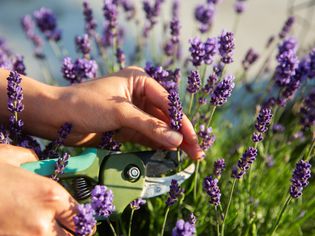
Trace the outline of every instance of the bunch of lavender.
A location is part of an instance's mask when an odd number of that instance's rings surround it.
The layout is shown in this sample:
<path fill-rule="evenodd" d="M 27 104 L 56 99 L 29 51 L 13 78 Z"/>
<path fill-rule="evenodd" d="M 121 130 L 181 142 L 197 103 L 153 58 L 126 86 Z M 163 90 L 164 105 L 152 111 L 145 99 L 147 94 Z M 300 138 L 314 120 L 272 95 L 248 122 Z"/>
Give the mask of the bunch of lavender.
<path fill-rule="evenodd" d="M 93 16 L 93 12 L 88 1 L 86 0 L 84 0 L 83 3 L 83 12 L 85 24 L 85 32 L 90 36 L 94 35 L 95 33 L 96 27 L 97 29 L 97 24 Z"/>
<path fill-rule="evenodd" d="M 217 207 L 219 204 L 220 206 L 221 192 L 218 186 L 218 179 L 211 177 L 213 176 L 209 176 L 205 178 L 203 182 L 203 188 L 206 193 L 207 193 L 210 198 L 209 202 L 215 206 Z"/>
<path fill-rule="evenodd" d="M 231 32 L 229 32 L 223 31 L 221 35 L 220 35 L 218 39 L 219 49 L 218 49 L 221 56 L 221 61 L 225 64 L 229 64 L 233 62 L 233 55 L 235 46 L 234 39 L 234 34 Z"/>
<path fill-rule="evenodd" d="M 216 106 L 220 106 L 224 105 L 227 101 L 227 99 L 231 96 L 233 88 L 235 87 L 234 78 L 234 76 L 232 75 L 227 75 L 222 81 L 218 83 L 211 96 L 211 100 L 210 101 L 212 105 Z"/>
<path fill-rule="evenodd" d="M 24 107 L 23 102 L 22 104 L 23 96 L 23 90 L 20 84 L 22 80 L 21 76 L 15 71 L 11 71 L 9 76 L 7 79 L 8 83 L 7 88 L 8 104 L 7 102 L 9 112 L 11 113 L 9 119 L 10 131 L 14 141 L 18 143 L 20 140 L 23 124 L 24 124 L 22 120 L 20 119 L 19 118 L 18 114 L 23 111 Z"/>
<path fill-rule="evenodd" d="M 303 190 L 309 183 L 308 181 L 311 176 L 311 165 L 308 161 L 300 160 L 297 164 L 296 162 L 296 167 L 293 173 L 291 181 L 290 193 L 291 197 L 296 198 L 300 197 L 302 194 Z"/>
<path fill-rule="evenodd" d="M 54 173 L 51 177 L 53 180 L 58 181 L 59 181 L 59 179 L 58 175 L 62 174 L 64 173 L 64 169 L 65 169 L 68 163 L 68 161 L 70 157 L 71 156 L 67 153 L 64 153 L 64 155 L 59 157 L 58 158 L 57 163 L 56 161 Z"/>
<path fill-rule="evenodd" d="M 300 122 L 303 127 L 303 130 L 311 130 L 314 126 L 315 128 L 315 89 L 313 89 L 306 97 L 300 110 L 300 114 L 301 118 L 300 117 Z"/>
<path fill-rule="evenodd" d="M 186 222 L 183 220 L 181 219 L 176 222 L 176 226 L 172 229 L 172 236 L 191 236 L 195 235 L 196 231 L 195 225 L 188 221 Z"/>
<path fill-rule="evenodd" d="M 241 159 L 238 162 L 238 166 L 233 168 L 232 177 L 238 179 L 240 179 L 247 171 L 255 160 L 257 155 L 257 149 L 253 147 L 249 147 L 243 154 Z"/>
<path fill-rule="evenodd" d="M 91 205 L 95 212 L 96 216 L 101 216 L 107 218 L 115 211 L 115 207 L 113 204 L 113 195 L 112 191 L 105 186 L 103 185 L 96 185 L 92 191 L 91 192 Z"/>
<path fill-rule="evenodd" d="M 213 19 L 215 14 L 215 8 L 214 4 L 210 3 L 204 3 L 206 4 L 201 4 L 196 7 L 194 13 L 195 18 L 200 25 L 199 28 L 199 30 L 201 33 L 205 33 L 209 31 L 210 30 L 213 23 Z"/>
<path fill-rule="evenodd" d="M 51 11 L 53 10 L 43 7 L 38 10 L 34 11 L 33 15 L 35 19 L 35 21 L 40 31 L 45 35 L 48 40 L 56 41 L 56 42 L 60 41 L 61 37 L 61 30 L 57 28 L 57 20 L 55 14 Z"/>
<path fill-rule="evenodd" d="M 86 236 L 91 235 L 96 225 L 96 221 L 94 217 L 95 213 L 94 209 L 92 208 L 91 204 L 81 204 L 77 206 L 77 214 L 75 215 L 73 219 L 75 227 L 75 231 L 76 235 L 81 236 Z"/>
<path fill-rule="evenodd" d="M 223 159 L 219 159 L 214 162 L 214 168 L 213 173 L 216 178 L 220 179 L 221 175 L 224 170 L 226 166 L 225 164 L 225 160 L 222 158 Z"/>
<path fill-rule="evenodd" d="M 35 25 L 31 16 L 29 15 L 25 15 L 27 16 L 22 17 L 21 22 L 22 28 L 25 33 L 27 38 L 31 41 L 35 48 L 34 50 L 34 54 L 36 58 L 41 59 L 45 58 L 45 56 L 43 52 L 43 42 L 42 38 L 35 33 Z"/>
<path fill-rule="evenodd" d="M 253 64 L 259 59 L 259 54 L 252 48 L 250 48 L 247 52 L 243 60 L 242 59 L 242 64 L 244 71 L 248 71 L 248 70 L 251 66 Z"/>
<path fill-rule="evenodd" d="M 211 148 L 214 143 L 216 139 L 216 136 L 213 134 L 212 129 L 211 127 L 207 128 L 206 127 L 205 125 L 200 125 L 198 133 L 198 135 L 201 140 L 200 146 L 203 151 L 207 151 L 210 147 Z"/>
<path fill-rule="evenodd" d="M 106 149 L 112 151 L 120 151 L 121 144 L 113 139 L 114 132 L 112 131 L 106 131 L 108 132 L 104 132 L 101 139 L 101 144 L 100 142 L 99 148 L 104 149 Z"/>
<path fill-rule="evenodd" d="M 267 132 L 267 131 L 272 119 L 272 112 L 271 108 L 267 107 L 262 107 L 257 117 L 257 122 L 256 120 L 255 128 L 257 132 L 254 132 L 252 136 L 252 141 L 256 143 L 262 141 L 263 139 L 263 133 Z"/>
<path fill-rule="evenodd" d="M 58 150 L 60 146 L 64 144 L 64 142 L 70 133 L 72 129 L 72 125 L 70 123 L 66 122 L 59 128 L 58 133 L 58 137 L 53 141 L 48 144 L 42 154 L 41 159 L 43 159 L 56 158 L 56 157 L 60 158 L 58 154 Z"/>
<path fill-rule="evenodd" d="M 88 60 L 84 58 L 80 58 L 78 59 L 73 63 L 71 58 L 69 57 L 65 57 L 63 61 L 62 69 L 63 77 L 72 84 L 75 83 L 81 83 L 83 79 L 91 79 L 96 77 L 96 73 L 98 68 L 97 64 L 95 60 Z"/>

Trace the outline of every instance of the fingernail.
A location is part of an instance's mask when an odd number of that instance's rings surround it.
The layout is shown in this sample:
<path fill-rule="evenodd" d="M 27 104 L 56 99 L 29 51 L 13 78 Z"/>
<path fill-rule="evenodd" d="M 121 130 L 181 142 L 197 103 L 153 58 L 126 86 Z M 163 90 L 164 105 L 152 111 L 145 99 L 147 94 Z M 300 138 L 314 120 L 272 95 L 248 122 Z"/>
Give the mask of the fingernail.
<path fill-rule="evenodd" d="M 182 143 L 183 137 L 181 133 L 174 131 L 167 131 L 166 134 L 167 139 L 170 145 L 171 144 L 173 146 L 178 146 Z"/>

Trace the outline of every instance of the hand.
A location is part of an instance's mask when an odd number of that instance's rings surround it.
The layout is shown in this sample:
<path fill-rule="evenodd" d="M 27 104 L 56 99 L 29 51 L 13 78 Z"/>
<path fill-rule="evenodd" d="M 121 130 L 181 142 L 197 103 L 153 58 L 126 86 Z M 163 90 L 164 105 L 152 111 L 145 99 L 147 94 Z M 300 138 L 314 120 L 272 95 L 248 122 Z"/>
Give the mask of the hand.
<path fill-rule="evenodd" d="M 9 145 L 0 144 L 0 185 L 2 189 L 0 196 L 0 235 L 43 235 L 48 236 L 59 235 L 71 235 L 64 227 L 74 231 L 73 217 L 75 213 L 75 208 L 76 202 L 58 183 L 50 179 L 29 172 L 20 168 L 20 164 L 30 161 L 37 161 L 36 155 L 29 150 L 22 148 Z"/>
<path fill-rule="evenodd" d="M 168 106 L 168 92 L 157 82 L 146 74 L 143 69 L 136 67 L 129 67 L 125 69 L 101 79 L 95 80 L 65 88 L 64 95 L 61 100 L 67 104 L 64 113 L 66 120 L 72 123 L 74 128 L 71 139 L 78 144 L 91 143 L 95 145 L 99 141 L 99 137 L 103 131 L 119 130 L 115 138 L 121 141 L 129 141 L 139 143 L 154 148 L 173 149 L 179 146 L 190 156 L 195 159 L 200 159 L 204 154 L 198 144 L 198 140 L 191 123 L 185 115 L 182 121 L 183 125 L 179 133 L 172 130 L 169 125 Z"/>

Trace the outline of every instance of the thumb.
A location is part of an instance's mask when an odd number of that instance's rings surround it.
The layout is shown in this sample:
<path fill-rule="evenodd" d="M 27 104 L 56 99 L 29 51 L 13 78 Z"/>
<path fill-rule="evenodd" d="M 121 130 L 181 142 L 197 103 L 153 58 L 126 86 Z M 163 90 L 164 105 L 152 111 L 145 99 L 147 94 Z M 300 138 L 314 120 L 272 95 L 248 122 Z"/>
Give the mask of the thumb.
<path fill-rule="evenodd" d="M 0 144 L 0 162 L 12 165 L 19 167 L 22 164 L 26 162 L 31 162 L 39 160 L 37 156 L 33 150 L 20 147 L 7 144 Z"/>
<path fill-rule="evenodd" d="M 149 138 L 158 144 L 168 148 L 178 147 L 182 142 L 183 138 L 182 134 L 171 129 L 165 122 L 150 115 L 141 110 L 137 107 L 130 103 L 125 103 L 121 108 L 119 114 L 119 119 L 123 127 L 131 128 L 131 129 L 135 130 Z"/>

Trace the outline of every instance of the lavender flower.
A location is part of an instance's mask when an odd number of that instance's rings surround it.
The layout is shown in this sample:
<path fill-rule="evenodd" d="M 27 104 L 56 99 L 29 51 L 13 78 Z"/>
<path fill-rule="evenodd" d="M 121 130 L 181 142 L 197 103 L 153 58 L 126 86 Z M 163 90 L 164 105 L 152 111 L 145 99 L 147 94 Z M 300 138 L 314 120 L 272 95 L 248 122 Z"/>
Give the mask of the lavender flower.
<path fill-rule="evenodd" d="M 281 44 L 279 44 L 278 49 L 277 59 L 278 58 L 279 58 L 281 54 L 282 54 L 289 51 L 294 51 L 292 52 L 296 53 L 298 47 L 298 43 L 296 39 L 292 37 L 290 37 L 288 38 L 283 40 Z"/>
<path fill-rule="evenodd" d="M 247 71 L 250 67 L 253 64 L 258 60 L 259 56 L 259 54 L 252 48 L 250 48 L 247 52 L 244 59 L 243 58 L 242 65 L 244 70 Z"/>
<path fill-rule="evenodd" d="M 130 207 L 134 210 L 139 210 L 142 205 L 146 204 L 146 200 L 142 199 L 143 198 L 139 198 L 135 200 L 130 203 Z"/>
<path fill-rule="evenodd" d="M 188 76 L 188 85 L 186 90 L 190 93 L 193 94 L 199 91 L 201 85 L 201 81 L 200 76 L 198 71 L 191 71 L 189 75 Z"/>
<path fill-rule="evenodd" d="M 285 38 L 290 31 L 295 21 L 295 18 L 292 16 L 290 16 L 286 21 L 281 30 L 279 34 L 279 38 L 281 39 Z"/>
<path fill-rule="evenodd" d="M 245 8 L 245 1 L 243 0 L 236 0 L 234 7 L 235 12 L 238 14 L 242 14 L 244 12 Z"/>
<path fill-rule="evenodd" d="M 35 47 L 34 53 L 36 58 L 41 59 L 43 59 L 45 56 L 43 52 L 42 45 L 43 47 L 43 41 L 41 37 L 37 35 L 36 34 L 34 30 L 35 29 L 35 25 L 30 15 L 25 15 L 27 16 L 22 17 L 21 22 L 22 27 L 25 33 L 27 38 L 31 40 L 31 41 Z"/>
<path fill-rule="evenodd" d="M 25 75 L 26 75 L 26 71 L 25 73 L 26 68 L 24 62 L 24 57 L 22 56 L 16 56 L 15 60 L 13 64 L 13 70 L 20 74 Z"/>
<path fill-rule="evenodd" d="M 291 181 L 290 194 L 293 198 L 297 198 L 301 196 L 303 191 L 303 187 L 304 189 L 309 183 L 308 181 L 311 176 L 311 165 L 308 161 L 300 160 L 297 164 L 296 162 L 296 167 L 293 173 Z"/>
<path fill-rule="evenodd" d="M 214 166 L 214 170 L 213 172 L 214 176 L 217 176 L 215 177 L 220 178 L 221 175 L 226 166 L 225 164 L 225 160 L 222 158 L 223 159 L 219 159 L 215 161 Z"/>
<path fill-rule="evenodd" d="M 290 82 L 291 77 L 294 76 L 296 68 L 297 68 L 298 64 L 298 59 L 295 53 L 296 52 L 294 52 L 290 50 L 283 53 L 277 58 L 278 62 L 275 73 L 275 80 L 277 85 L 281 87 L 288 85 Z"/>
<path fill-rule="evenodd" d="M 218 179 L 211 177 L 213 176 L 209 176 L 205 178 L 203 182 L 203 187 L 204 191 L 208 194 L 210 198 L 209 202 L 215 206 L 217 206 L 220 204 L 221 192 L 218 186 Z"/>
<path fill-rule="evenodd" d="M 166 42 L 163 48 L 164 52 L 166 56 L 173 56 L 176 52 L 175 44 L 171 41 L 173 40 L 170 40 Z"/>
<path fill-rule="evenodd" d="M 285 128 L 282 124 L 278 123 L 276 125 L 275 123 L 272 127 L 272 129 L 273 133 L 283 133 L 285 130 Z"/>
<path fill-rule="evenodd" d="M 25 148 L 33 150 L 39 158 L 42 154 L 41 147 L 38 141 L 34 138 L 28 135 L 23 135 L 20 137 L 20 141 L 18 145 Z"/>
<path fill-rule="evenodd" d="M 146 38 L 148 37 L 148 33 L 152 30 L 157 21 L 156 19 L 159 15 L 160 14 L 161 4 L 165 1 L 163 0 L 155 0 L 154 4 L 151 5 L 149 1 L 150 0 L 144 0 L 143 3 L 143 9 L 147 20 L 146 25 L 143 32 L 144 37 Z"/>
<path fill-rule="evenodd" d="M 103 41 L 104 46 L 113 46 L 115 40 L 117 36 L 117 25 L 118 9 L 117 2 L 113 0 L 104 0 L 104 2 L 103 11 L 106 22 L 104 34 Z"/>
<path fill-rule="evenodd" d="M 97 24 L 94 18 L 93 17 L 93 12 L 90 6 L 90 5 L 87 0 L 84 0 L 83 3 L 83 11 L 85 23 L 85 32 L 89 35 L 91 36 L 92 35 L 95 33 L 95 30 L 97 26 Z"/>
<path fill-rule="evenodd" d="M 191 236 L 195 235 L 196 229 L 195 230 L 195 225 L 190 223 L 191 222 L 185 222 L 185 221 L 181 219 L 176 222 L 176 226 L 173 228 L 172 232 L 172 236 Z"/>
<path fill-rule="evenodd" d="M 181 28 L 178 18 L 173 18 L 171 22 L 170 23 L 171 37 L 172 35 L 171 41 L 175 44 L 177 44 L 179 41 L 180 28 Z"/>
<path fill-rule="evenodd" d="M 272 110 L 269 108 L 263 107 L 260 111 L 258 116 L 257 119 L 255 126 L 256 130 L 261 133 L 265 133 L 268 129 L 269 124 L 270 125 L 272 117 Z"/>
<path fill-rule="evenodd" d="M 203 59 L 204 63 L 208 65 L 212 64 L 214 57 L 218 50 L 218 46 L 217 39 L 215 38 L 208 38 L 204 44 L 205 53 Z"/>
<path fill-rule="evenodd" d="M 218 80 L 218 79 L 217 75 L 213 74 L 210 74 L 207 80 L 207 82 L 202 90 L 204 90 L 202 91 L 208 94 L 212 93 L 215 86 Z"/>
<path fill-rule="evenodd" d="M 189 214 L 188 222 L 193 225 L 195 225 L 197 221 L 197 220 L 196 216 L 192 213 Z"/>
<path fill-rule="evenodd" d="M 10 144 L 9 132 L 8 131 L 3 128 L 5 127 L 0 126 L 0 144 Z"/>
<path fill-rule="evenodd" d="M 202 150 L 207 151 L 214 143 L 216 139 L 215 135 L 212 132 L 212 128 L 210 127 L 206 129 L 207 128 L 203 125 L 200 125 L 198 135 L 201 139 L 201 141 L 200 146 Z"/>
<path fill-rule="evenodd" d="M 94 209 L 97 216 L 108 217 L 112 214 L 115 209 L 115 207 L 113 204 L 113 195 L 112 191 L 105 186 L 103 185 L 96 185 L 92 191 L 91 192 L 91 205 L 93 209 Z"/>
<path fill-rule="evenodd" d="M 235 178 L 240 179 L 247 171 L 255 160 L 257 155 L 257 149 L 253 147 L 249 147 L 243 154 L 241 159 L 238 162 L 238 168 L 236 167 L 233 168 L 233 171 L 232 176 Z"/>
<path fill-rule="evenodd" d="M 222 58 L 221 59 L 222 62 L 226 64 L 229 64 L 233 62 L 233 58 L 232 58 L 235 46 L 234 39 L 234 34 L 231 32 L 227 32 L 223 31 L 221 35 L 218 39 L 219 47 L 219 52 Z"/>
<path fill-rule="evenodd" d="M 177 181 L 178 180 L 172 179 L 170 187 L 169 196 L 167 200 L 166 201 L 166 205 L 170 207 L 170 206 L 174 205 L 181 196 L 184 191 L 183 190 L 179 185 Z"/>
<path fill-rule="evenodd" d="M 315 89 L 313 89 L 306 97 L 300 110 L 301 118 L 300 117 L 300 122 L 302 125 L 303 126 L 303 130 L 306 130 L 310 129 L 315 126 Z"/>
<path fill-rule="evenodd" d="M 34 13 L 33 14 L 37 25 L 41 32 L 44 33 L 47 39 L 55 41 L 59 41 L 61 38 L 61 32 L 57 27 L 57 22 L 55 14 L 51 11 L 53 10 L 43 7 L 38 10 L 34 11 Z"/>
<path fill-rule="evenodd" d="M 75 66 L 70 57 L 65 57 L 63 61 L 62 71 L 64 79 L 68 80 L 71 84 L 76 82 L 77 79 L 76 70 Z"/>
<path fill-rule="evenodd" d="M 55 165 L 55 167 L 54 174 L 50 177 L 54 180 L 57 181 L 59 180 L 58 175 L 63 174 L 65 168 L 68 163 L 68 158 L 69 160 L 70 156 L 68 153 L 63 153 L 65 154 L 61 157 L 59 157 Z"/>
<path fill-rule="evenodd" d="M 172 16 L 176 18 L 179 18 L 179 0 L 173 0 L 172 3 Z"/>
<path fill-rule="evenodd" d="M 215 9 L 213 4 L 200 4 L 202 5 L 198 5 L 195 9 L 194 15 L 196 20 L 200 23 L 199 31 L 202 33 L 208 32 L 210 29 L 212 25 L 215 12 Z"/>
<path fill-rule="evenodd" d="M 228 75 L 220 82 L 219 82 L 211 96 L 211 104 L 215 106 L 221 106 L 227 102 L 227 100 L 231 95 L 232 91 L 235 86 L 234 80 L 234 76 L 230 75 Z"/>
<path fill-rule="evenodd" d="M 11 61 L 10 58 L 12 53 L 11 52 L 7 47 L 6 43 L 4 39 L 0 38 L 0 68 L 3 68 L 8 70 L 12 70 L 13 66 Z"/>
<path fill-rule="evenodd" d="M 178 92 L 175 90 L 171 90 L 168 96 L 169 104 L 169 115 L 171 119 L 170 124 L 171 128 L 177 131 L 179 131 L 180 130 L 182 126 L 183 112 L 182 104 L 181 104 Z"/>
<path fill-rule="evenodd" d="M 106 131 L 108 132 L 104 132 L 102 136 L 100 145 L 99 146 L 100 148 L 109 150 L 114 151 L 120 151 L 121 144 L 118 142 L 113 140 L 113 138 L 114 132 L 112 131 Z"/>
<path fill-rule="evenodd" d="M 89 54 L 91 50 L 91 46 L 88 34 L 84 34 L 83 36 L 77 36 L 75 39 L 76 47 L 78 52 L 80 52 L 84 55 L 88 55 Z"/>
<path fill-rule="evenodd" d="M 252 140 L 254 143 L 261 142 L 263 139 L 263 135 L 262 134 L 258 132 L 259 133 L 254 132 L 252 136 Z"/>
<path fill-rule="evenodd" d="M 95 212 L 91 206 L 90 204 L 81 205 L 81 204 L 77 206 L 77 211 L 78 213 L 73 218 L 75 226 L 75 231 L 76 235 L 81 236 L 87 236 L 91 234 L 93 230 L 96 225 L 96 221 L 94 217 Z"/>
<path fill-rule="evenodd" d="M 123 51 L 119 46 L 116 50 L 116 56 L 117 62 L 119 66 L 120 69 L 124 68 L 125 64 L 126 57 L 125 56 L 125 55 Z"/>
<path fill-rule="evenodd" d="M 133 19 L 136 13 L 136 11 L 133 1 L 127 0 L 120 0 L 119 4 L 121 5 L 123 9 L 126 14 L 126 20 L 129 20 Z"/>
<path fill-rule="evenodd" d="M 311 79 L 315 78 L 315 49 L 314 47 L 309 55 L 310 60 L 309 65 L 309 72 L 308 74 L 310 78 Z"/>
<path fill-rule="evenodd" d="M 225 65 L 221 60 L 220 62 L 214 65 L 213 66 L 213 70 L 214 74 L 218 77 L 221 77 L 223 72 L 223 70 L 225 66 Z"/>
<path fill-rule="evenodd" d="M 8 84 L 7 89 L 8 103 L 8 110 L 9 110 L 11 114 L 9 118 L 10 129 L 15 139 L 17 139 L 21 132 L 23 124 L 22 120 L 18 118 L 18 113 L 22 112 L 24 108 L 24 106 L 22 102 L 23 98 L 23 90 L 20 84 L 22 80 L 21 76 L 15 71 L 11 71 L 9 77 L 7 78 Z"/>
<path fill-rule="evenodd" d="M 199 66 L 202 64 L 204 56 L 205 56 L 205 45 L 199 38 L 195 37 L 188 42 L 190 42 L 190 46 L 189 50 L 191 54 L 192 62 L 194 66 Z"/>

